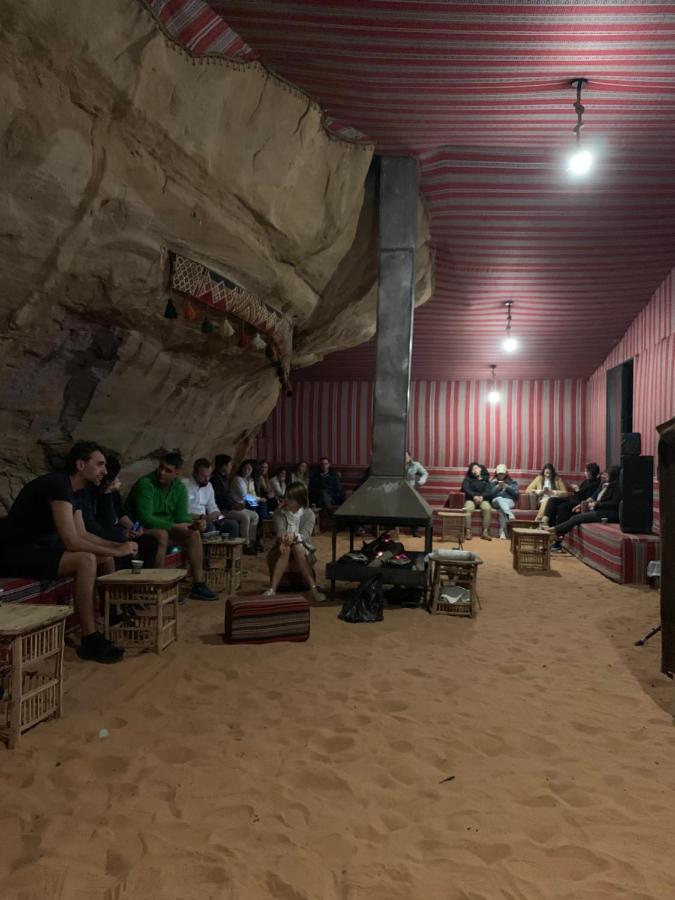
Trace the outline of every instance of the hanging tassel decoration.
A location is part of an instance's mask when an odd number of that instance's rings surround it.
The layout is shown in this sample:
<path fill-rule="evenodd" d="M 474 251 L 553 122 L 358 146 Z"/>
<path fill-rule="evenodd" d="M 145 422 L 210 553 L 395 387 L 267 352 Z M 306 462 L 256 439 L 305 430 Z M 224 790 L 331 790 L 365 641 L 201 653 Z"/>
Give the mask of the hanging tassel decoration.
<path fill-rule="evenodd" d="M 168 319 L 176 319 L 178 316 L 178 312 L 171 299 L 172 298 L 168 298 L 167 301 L 164 313 L 164 317 Z"/>
<path fill-rule="evenodd" d="M 188 321 L 195 321 L 197 318 L 197 313 L 190 301 L 186 301 L 184 309 L 184 318 Z"/>
<path fill-rule="evenodd" d="M 215 333 L 216 328 L 213 322 L 212 322 L 205 316 L 201 326 L 202 333 L 207 334 L 211 334 Z"/>

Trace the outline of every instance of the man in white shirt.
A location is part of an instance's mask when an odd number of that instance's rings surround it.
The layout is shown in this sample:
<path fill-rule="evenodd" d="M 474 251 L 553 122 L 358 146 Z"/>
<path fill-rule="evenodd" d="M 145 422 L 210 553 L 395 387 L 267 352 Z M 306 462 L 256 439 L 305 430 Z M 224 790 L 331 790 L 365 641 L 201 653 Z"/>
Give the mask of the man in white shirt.
<path fill-rule="evenodd" d="M 216 530 L 231 538 L 239 537 L 239 524 L 233 520 L 225 518 L 216 503 L 213 485 L 211 483 L 212 467 L 208 459 L 200 458 L 194 462 L 192 476 L 183 480 L 188 494 L 188 508 L 193 520 L 200 523 L 200 531 L 212 531 Z"/>
<path fill-rule="evenodd" d="M 405 456 L 405 480 L 414 490 L 425 484 L 429 476 L 427 471 L 421 463 L 413 459 L 410 453 L 406 449 Z M 411 534 L 416 538 L 419 534 L 419 528 L 413 528 Z"/>

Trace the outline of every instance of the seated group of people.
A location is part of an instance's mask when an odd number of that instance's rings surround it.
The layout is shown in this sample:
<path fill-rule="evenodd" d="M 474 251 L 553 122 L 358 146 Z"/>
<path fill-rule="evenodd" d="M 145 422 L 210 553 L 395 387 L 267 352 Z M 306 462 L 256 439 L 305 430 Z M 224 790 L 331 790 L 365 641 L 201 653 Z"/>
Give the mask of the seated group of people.
<path fill-rule="evenodd" d="M 536 519 L 542 527 L 554 533 L 556 538 L 552 546 L 553 551 L 562 551 L 562 537 L 573 528 L 586 522 L 619 522 L 620 495 L 620 466 L 612 466 L 602 474 L 598 463 L 587 463 L 585 470 L 585 478 L 580 484 L 567 486 L 552 464 L 548 462 L 525 490 L 537 496 L 538 506 Z M 506 539 L 507 522 L 514 518 L 513 510 L 518 498 L 518 484 L 510 475 L 506 464 L 498 464 L 492 480 L 486 467 L 473 461 L 469 466 L 461 488 L 466 498 L 464 506 L 467 518 L 467 539 L 471 538 L 471 513 L 480 508 L 482 517 L 482 539 L 491 540 L 489 532 L 493 507 L 499 511 L 500 539 Z"/>
<path fill-rule="evenodd" d="M 73 593 L 83 637 L 78 652 L 82 658 L 104 663 L 118 662 L 124 652 L 96 630 L 95 577 L 129 567 L 133 558 L 141 559 L 147 567 L 164 568 L 168 547 L 180 546 L 189 560 L 193 581 L 190 597 L 210 602 L 218 597 L 205 583 L 202 533 L 212 531 L 244 539 L 244 553 L 255 554 L 260 545 L 258 503 L 265 503 L 264 517 L 275 507 L 276 544 L 269 561 L 271 574 L 269 594 L 274 593 L 287 567 L 296 568 L 304 577 L 315 600 L 325 599 L 317 588 L 313 570 L 313 548 L 309 540 L 315 524 L 305 484 L 312 484 L 306 464 L 301 464 L 287 485 L 284 469 L 271 479 L 266 461 L 257 466 L 257 479 L 253 478 L 254 464 L 250 459 L 241 465 L 237 476 L 230 480 L 231 457 L 225 454 L 216 455 L 214 467 L 207 458 L 196 459 L 189 478 L 180 479 L 183 460 L 178 452 L 165 453 L 154 471 L 137 479 L 124 503 L 121 497 L 120 460 L 93 442 L 77 442 L 67 455 L 65 470 L 40 476 L 23 486 L 5 519 L 0 520 L 0 571 L 2 575 L 50 580 L 69 576 L 74 579 Z M 323 459 L 315 482 L 317 500 L 335 502 L 340 481 Z"/>

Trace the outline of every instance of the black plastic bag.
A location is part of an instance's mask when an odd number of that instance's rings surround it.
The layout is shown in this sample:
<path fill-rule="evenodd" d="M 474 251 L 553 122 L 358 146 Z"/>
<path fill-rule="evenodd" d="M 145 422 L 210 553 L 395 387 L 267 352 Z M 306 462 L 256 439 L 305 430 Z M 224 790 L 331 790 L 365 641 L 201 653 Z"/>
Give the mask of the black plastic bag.
<path fill-rule="evenodd" d="M 356 591 L 345 602 L 337 618 L 350 623 L 371 623 L 383 620 L 383 603 L 381 577 L 377 576 L 362 583 Z"/>

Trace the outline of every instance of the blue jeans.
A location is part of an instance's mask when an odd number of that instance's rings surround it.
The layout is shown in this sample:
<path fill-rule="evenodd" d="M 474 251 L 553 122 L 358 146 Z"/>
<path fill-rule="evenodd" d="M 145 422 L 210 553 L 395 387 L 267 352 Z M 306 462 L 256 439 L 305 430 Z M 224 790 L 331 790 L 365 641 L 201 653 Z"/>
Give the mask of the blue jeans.
<path fill-rule="evenodd" d="M 515 505 L 515 501 L 513 499 L 506 497 L 497 497 L 492 500 L 492 506 L 499 511 L 499 517 L 500 531 L 505 531 L 506 527 L 506 522 L 509 520 L 511 511 Z"/>

